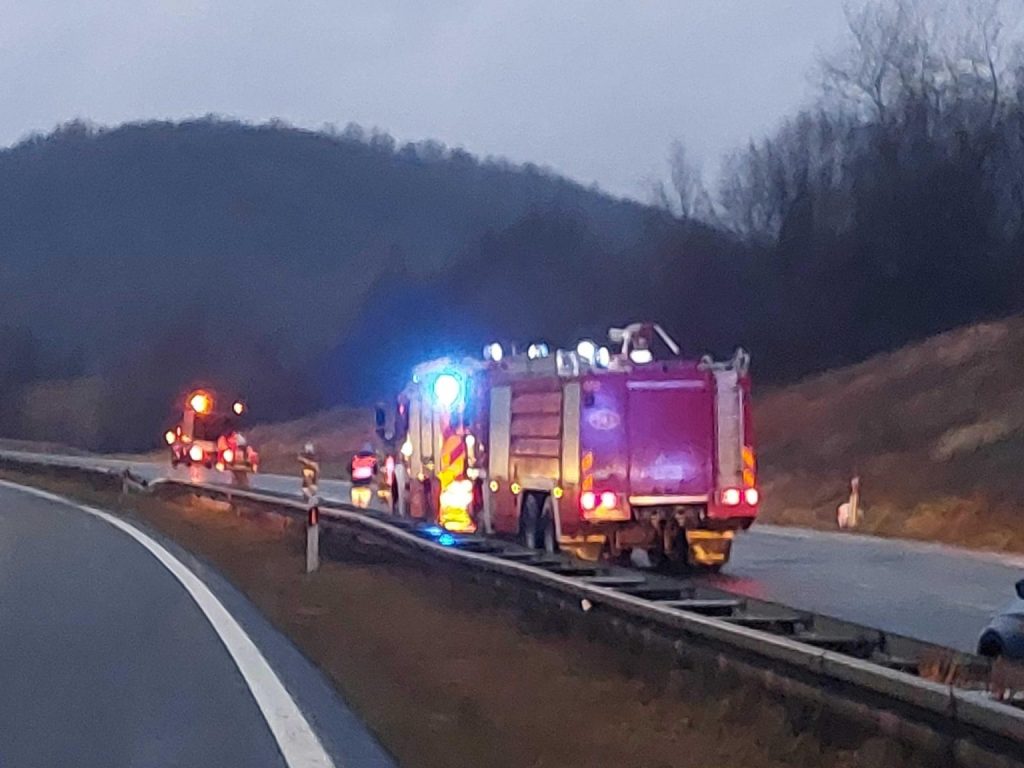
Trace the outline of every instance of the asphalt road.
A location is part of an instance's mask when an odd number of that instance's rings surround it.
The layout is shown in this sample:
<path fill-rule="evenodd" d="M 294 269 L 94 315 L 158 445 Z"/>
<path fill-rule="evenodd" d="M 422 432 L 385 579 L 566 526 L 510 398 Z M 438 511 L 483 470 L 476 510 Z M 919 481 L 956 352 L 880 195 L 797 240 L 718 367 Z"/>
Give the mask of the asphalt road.
<path fill-rule="evenodd" d="M 982 553 L 926 543 L 762 525 L 737 536 L 731 561 L 721 576 L 715 577 L 716 585 L 738 593 L 828 615 L 972 653 L 982 629 L 993 614 L 1014 600 L 1013 584 L 1024 575 L 1024 557 Z M 231 482 L 227 473 L 155 464 L 131 463 L 133 470 L 150 480 L 168 476 L 200 482 Z M 301 493 L 298 477 L 255 475 L 251 487 L 279 493 Z M 349 501 L 349 485 L 338 480 L 321 483 L 321 495 L 330 500 Z M 127 466 L 127 462 L 89 458 L 90 463 L 118 468 Z M 83 462 L 82 457 L 67 457 L 67 462 Z"/>
<path fill-rule="evenodd" d="M 225 624 L 162 560 L 127 532 L 76 507 L 0 485 L 0 766 L 72 766 L 104 768 L 112 766 L 233 766 L 289 768 L 317 765 L 389 766 L 388 759 L 318 671 L 229 584 L 175 546 L 148 532 L 194 580 L 196 574 L 244 637 L 233 641 L 222 631 Z M 264 663 L 293 709 L 289 728 L 301 720 L 328 759 L 325 763 L 281 745 L 266 709 L 267 676 L 251 672 Z M 236 651 L 251 640 L 257 653 Z"/>
<path fill-rule="evenodd" d="M 747 595 L 821 613 L 973 653 L 983 626 L 994 613 L 1015 600 L 1014 583 L 1024 575 L 1024 557 L 975 552 L 929 543 L 769 526 L 756 526 L 736 539 L 731 562 L 717 581 L 724 588 Z"/>

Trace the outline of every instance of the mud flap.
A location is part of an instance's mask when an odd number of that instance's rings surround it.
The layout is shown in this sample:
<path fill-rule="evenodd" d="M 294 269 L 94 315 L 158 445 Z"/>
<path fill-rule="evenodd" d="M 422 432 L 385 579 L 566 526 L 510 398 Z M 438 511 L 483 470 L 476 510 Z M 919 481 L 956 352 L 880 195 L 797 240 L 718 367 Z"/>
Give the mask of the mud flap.
<path fill-rule="evenodd" d="M 559 546 L 562 551 L 567 552 L 582 560 L 593 562 L 599 561 L 604 553 L 608 548 L 606 534 L 595 534 L 571 536 L 563 536 L 559 538 Z"/>
<path fill-rule="evenodd" d="M 685 531 L 688 550 L 688 560 L 691 565 L 702 566 L 719 566 L 725 564 L 729 558 L 734 535 L 734 531 L 714 531 L 689 529 Z"/>

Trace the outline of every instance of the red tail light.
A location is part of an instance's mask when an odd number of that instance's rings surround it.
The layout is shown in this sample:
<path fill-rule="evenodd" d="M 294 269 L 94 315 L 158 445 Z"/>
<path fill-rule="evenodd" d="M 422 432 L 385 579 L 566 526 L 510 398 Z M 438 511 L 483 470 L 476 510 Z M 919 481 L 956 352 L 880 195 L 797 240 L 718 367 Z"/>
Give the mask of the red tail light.
<path fill-rule="evenodd" d="M 755 488 L 751 487 L 744 490 L 744 499 L 747 505 L 752 506 L 756 506 L 759 502 L 759 491 Z"/>
<path fill-rule="evenodd" d="M 594 522 L 628 520 L 631 514 L 630 506 L 624 503 L 623 498 L 616 492 L 611 490 L 597 491 L 588 490 L 580 494 L 580 506 L 583 519 Z"/>
<path fill-rule="evenodd" d="M 722 491 L 721 498 L 722 505 L 731 507 L 738 506 L 742 500 L 742 495 L 740 489 L 736 488 L 727 488 Z"/>

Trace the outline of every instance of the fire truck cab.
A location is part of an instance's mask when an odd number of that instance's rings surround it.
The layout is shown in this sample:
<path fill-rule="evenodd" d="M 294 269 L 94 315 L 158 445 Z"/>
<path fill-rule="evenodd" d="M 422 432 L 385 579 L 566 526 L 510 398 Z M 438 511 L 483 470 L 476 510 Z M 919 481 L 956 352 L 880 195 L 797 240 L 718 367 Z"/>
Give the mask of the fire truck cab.
<path fill-rule="evenodd" d="M 586 555 L 625 560 L 641 549 L 655 565 L 673 563 L 716 569 L 728 560 L 734 533 L 753 524 L 759 503 L 750 408 L 749 358 L 742 350 L 727 362 L 680 359 L 677 346 L 658 325 L 634 324 L 610 333 L 616 351 L 588 342 L 550 354 L 544 345 L 531 345 L 524 354 L 506 355 L 498 344 L 488 347 L 489 360 L 439 360 L 420 366 L 399 399 L 393 432 L 397 469 L 392 494 L 395 512 L 430 520 L 451 531 L 482 531 L 516 536 L 524 545 L 552 550 L 564 546 Z M 660 338 L 673 354 L 663 360 L 655 359 L 652 343 Z"/>
<path fill-rule="evenodd" d="M 182 415 L 179 423 L 166 431 L 164 438 L 171 452 L 171 462 L 174 467 L 183 464 L 187 466 L 198 465 L 211 469 L 229 470 L 235 473 L 249 473 L 258 471 L 259 456 L 255 449 L 249 445 L 239 430 L 243 415 L 248 411 L 244 402 L 236 399 L 231 404 L 230 409 L 218 410 L 216 397 L 208 390 L 194 390 L 185 397 Z"/>

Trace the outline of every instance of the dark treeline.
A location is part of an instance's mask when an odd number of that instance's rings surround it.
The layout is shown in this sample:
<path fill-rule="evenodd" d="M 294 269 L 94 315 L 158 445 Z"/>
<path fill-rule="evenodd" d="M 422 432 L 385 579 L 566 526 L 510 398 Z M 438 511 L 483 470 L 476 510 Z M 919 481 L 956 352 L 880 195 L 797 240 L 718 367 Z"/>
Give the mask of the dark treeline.
<path fill-rule="evenodd" d="M 477 352 L 489 340 L 570 344 L 630 319 L 657 318 L 693 353 L 728 353 L 739 343 L 752 350 L 759 381 L 780 383 L 961 324 L 1024 309 L 1024 58 L 1015 53 L 998 2 L 897 2 L 850 6 L 848 41 L 819 64 L 819 101 L 728 159 L 721 178 L 708 189 L 679 144 L 671 152 L 671 185 L 655 189 L 654 206 L 618 201 L 533 167 L 481 160 L 432 142 L 399 146 L 386 134 L 359 129 L 300 131 L 278 124 L 254 127 L 212 119 L 96 130 L 76 122 L 0 154 L 0 427 L 5 434 L 57 439 L 70 430 L 91 447 L 128 448 L 151 444 L 178 393 L 199 380 L 246 391 L 258 416 L 282 419 L 326 405 L 369 401 L 390 394 L 414 363 L 436 353 Z M 60 421 L 39 425 L 54 379 L 66 382 L 68 398 L 91 392 L 102 405 L 97 423 L 71 430 Z"/>
<path fill-rule="evenodd" d="M 836 348 L 842 361 L 859 360 L 870 353 L 980 318 L 1022 311 L 1024 301 L 1024 57 L 1009 37 L 1009 5 L 996 0 L 934 1 L 893 0 L 848 7 L 848 44 L 821 60 L 817 73 L 821 87 L 820 103 L 789 120 L 772 136 L 731 157 L 719 186 L 717 207 L 691 206 L 690 211 L 768 249 L 759 267 L 773 309 L 764 319 L 772 331 L 765 349 L 790 359 L 777 373 L 787 377 L 817 366 L 815 355 Z M 683 162 L 676 178 L 692 179 Z"/>
<path fill-rule="evenodd" d="M 731 155 L 710 191 L 679 143 L 670 152 L 671 185 L 654 188 L 654 206 L 672 213 L 673 220 L 649 219 L 641 241 L 622 251 L 591 237 L 583 221 L 566 212 L 544 212 L 488 237 L 462 256 L 461 266 L 411 294 L 392 297 L 393 282 L 376 285 L 374 303 L 409 325 L 409 304 L 420 306 L 418 334 L 437 316 L 456 316 L 465 336 L 523 340 L 551 335 L 569 341 L 620 320 L 655 317 L 673 330 L 691 352 L 727 352 L 730 345 L 743 344 L 752 350 L 760 382 L 782 383 L 808 373 L 848 363 L 961 324 L 1024 310 L 1024 57 L 1008 38 L 1008 19 L 998 0 L 955 2 L 898 0 L 848 6 L 848 41 L 818 64 L 819 99 L 768 136 Z M 392 370 L 398 372 L 413 361 L 395 345 Z M 365 337 L 347 340 L 338 351 L 339 360 L 360 347 Z M 375 381 L 354 371 L 367 397 Z M 442 322 L 431 327 L 432 337 L 451 336 Z"/>
<path fill-rule="evenodd" d="M 481 160 L 434 142 L 399 145 L 385 133 L 352 127 L 311 132 L 276 123 L 256 127 L 212 117 L 183 123 L 147 123 L 102 130 L 78 121 L 0 152 L 0 436 L 83 442 L 94 448 L 139 448 L 159 437 L 183 391 L 199 383 L 246 393 L 254 416 L 282 420 L 351 398 L 353 392 L 323 375 L 327 353 L 372 304 L 368 291 L 378 280 L 400 276 L 415 286 L 447 272 L 457 256 L 477 246 L 489 231 L 502 231 L 538 211 L 565 210 L 583 218 L 592 238 L 620 251 L 641 240 L 648 217 L 669 218 L 638 203 L 616 200 L 531 165 L 515 166 L 501 160 Z M 376 338 L 408 329 L 377 327 Z M 375 357 L 359 360 L 359 368 L 371 372 Z M 62 405 L 49 414 L 45 403 L 58 398 Z"/>

